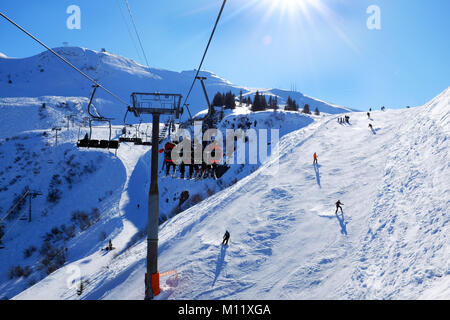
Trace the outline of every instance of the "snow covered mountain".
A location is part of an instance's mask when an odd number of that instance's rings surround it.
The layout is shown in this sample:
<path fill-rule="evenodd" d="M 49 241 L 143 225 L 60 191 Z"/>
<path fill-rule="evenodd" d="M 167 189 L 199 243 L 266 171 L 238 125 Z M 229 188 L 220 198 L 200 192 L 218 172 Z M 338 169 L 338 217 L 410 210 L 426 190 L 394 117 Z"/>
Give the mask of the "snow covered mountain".
<path fill-rule="evenodd" d="M 350 124 L 341 125 L 333 114 L 304 120 L 299 127 L 281 138 L 278 153 L 245 177 L 168 220 L 160 226 L 159 259 L 159 272 L 175 270 L 175 273 L 161 279 L 163 291 L 157 299 L 450 299 L 450 182 L 449 140 L 450 88 L 424 106 L 410 109 L 373 112 L 370 119 L 364 113 L 350 113 Z M 146 246 L 144 237 L 131 238 L 146 221 L 132 199 L 144 199 L 146 190 L 138 190 L 144 184 L 148 152 L 124 148 L 117 153 L 123 167 L 116 158 L 102 155 L 102 169 L 112 168 L 107 188 L 99 191 L 119 195 L 101 203 L 101 220 L 65 245 L 68 249 L 67 263 L 42 280 L 13 298 L 18 299 L 143 299 Z M 25 279 L 20 277 L 3 283 L 0 290 L 11 298 Z M 106 253 L 100 250 L 107 238 L 112 238 L 116 251 Z M 92 186 L 104 185 L 105 176 L 100 173 L 90 176 Z M 232 234 L 229 247 L 219 246 L 226 228 Z M 334 203 L 339 199 L 344 203 L 344 211 L 336 215 Z M 61 206 L 58 218 L 66 222 L 70 215 Z M 312 155 L 316 151 L 319 157 L 319 167 L 312 166 Z M 71 159 L 71 150 L 66 153 L 61 151 L 57 159 Z M 84 280 L 84 290 L 78 294 L 77 288 L 80 277 Z M 98 238 L 102 231 L 109 234 L 101 242 Z M 81 191 L 88 198 L 93 197 L 89 190 Z M 0 251 L 2 261 L 11 257 Z M 274 117 L 272 113 L 265 116 L 267 121 Z M 74 199 L 83 198 L 81 194 L 74 194 Z M 19 246 L 17 241 L 11 243 L 12 248 Z M 13 256 L 13 248 L 6 253 Z M 279 114 L 290 117 L 286 111 Z"/>
<path fill-rule="evenodd" d="M 252 96 L 257 90 L 267 95 L 276 95 L 282 105 L 290 95 L 301 105 L 307 103 L 323 113 L 318 116 L 280 110 L 252 113 L 246 105 L 227 112 L 218 126 L 220 130 L 241 127 L 248 129 L 280 129 L 280 139 L 277 153 L 263 163 L 230 166 L 220 179 L 190 180 L 168 177 L 160 169 L 160 272 L 175 271 L 161 277 L 162 293 L 157 299 L 418 299 L 450 298 L 449 175 L 450 88 L 424 106 L 405 110 L 375 111 L 371 116 L 305 96 L 298 92 L 240 87 L 209 72 L 203 72 L 210 98 L 218 91 Z M 82 124 L 92 85 L 48 52 L 24 59 L 8 58 L 0 54 L 0 111 L 4 120 L 0 124 L 0 240 L 0 298 L 31 299 L 143 299 L 146 247 L 145 235 L 149 181 L 150 147 L 122 143 L 118 151 L 78 150 L 75 143 L 90 129 Z M 55 49 L 75 65 L 127 101 L 132 91 L 163 91 L 186 94 L 195 71 L 176 72 L 147 68 L 131 60 L 105 52 L 66 47 Z M 121 135 L 125 107 L 99 90 L 95 104 L 102 115 L 114 118 L 112 136 L 115 140 Z M 189 102 L 192 114 L 202 114 L 207 104 L 198 83 Z M 32 221 L 28 222 L 29 199 L 13 207 L 28 190 L 41 192 L 32 201 Z M 142 137 L 151 132 L 151 124 L 145 122 L 133 128 Z M 108 127 L 93 127 L 93 138 L 108 138 Z M 226 228 L 231 232 L 230 247 L 221 247 L 220 243 Z M 334 203 L 339 199 L 345 204 L 343 214 L 335 215 Z M 339 124 L 336 120 L 344 112 L 350 116 L 350 124 Z M 312 155 L 318 152 L 320 167 L 312 167 Z M 104 250 L 110 239 L 116 249 L 110 253 Z M 139 123 L 139 119 L 128 117 L 128 122 Z"/>
<path fill-rule="evenodd" d="M 102 52 L 76 47 L 62 47 L 54 50 L 74 65 L 126 101 L 130 101 L 131 92 L 166 92 L 186 95 L 191 85 L 195 71 L 176 72 L 160 69 L 150 69 L 132 60 L 106 52 Z M 0 56 L 0 97 L 28 97 L 32 98 L 50 96 L 88 98 L 92 92 L 91 84 L 88 80 L 65 64 L 50 52 L 46 51 L 35 56 L 23 59 L 13 59 Z M 350 111 L 350 109 L 324 102 L 304 95 L 300 93 L 276 89 L 261 89 L 242 87 L 232 84 L 228 81 L 210 72 L 204 71 L 199 75 L 207 77 L 206 84 L 210 101 L 216 93 L 231 91 L 238 96 L 241 90 L 244 96 L 253 95 L 257 90 L 268 95 L 275 95 L 279 97 L 279 103 L 284 104 L 289 95 L 302 106 L 308 102 L 313 111 L 317 106 L 321 112 L 330 113 L 340 113 Z M 101 99 L 96 105 L 100 113 L 107 117 L 115 119 L 115 124 L 122 124 L 126 106 L 99 89 L 97 97 Z M 190 110 L 193 115 L 207 108 L 207 106 L 201 86 L 197 83 L 189 100 Z M 130 118 L 129 121 L 138 121 Z"/>

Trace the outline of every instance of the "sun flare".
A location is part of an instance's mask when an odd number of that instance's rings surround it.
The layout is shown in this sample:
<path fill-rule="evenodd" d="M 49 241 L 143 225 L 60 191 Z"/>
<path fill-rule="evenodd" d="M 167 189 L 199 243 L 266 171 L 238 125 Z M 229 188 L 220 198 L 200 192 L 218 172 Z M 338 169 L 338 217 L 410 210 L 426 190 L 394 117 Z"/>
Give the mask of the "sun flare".
<path fill-rule="evenodd" d="M 288 14 L 289 16 L 308 15 L 309 10 L 312 8 L 317 8 L 320 4 L 321 0 L 265 0 L 270 6 L 272 12 L 280 11 L 282 15 Z"/>

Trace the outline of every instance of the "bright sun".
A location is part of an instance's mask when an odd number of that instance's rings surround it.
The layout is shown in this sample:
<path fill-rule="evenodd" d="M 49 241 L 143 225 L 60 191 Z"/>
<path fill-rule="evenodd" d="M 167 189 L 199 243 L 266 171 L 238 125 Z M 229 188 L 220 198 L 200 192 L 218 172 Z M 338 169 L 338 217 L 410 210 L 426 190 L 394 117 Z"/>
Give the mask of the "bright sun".
<path fill-rule="evenodd" d="M 259 3 L 264 7 L 268 9 L 266 13 L 266 18 L 269 18 L 270 16 L 277 15 L 282 19 L 289 18 L 290 20 L 294 20 L 300 16 L 309 19 L 311 15 L 312 11 L 323 13 L 324 6 L 321 0 L 263 0 Z"/>
<path fill-rule="evenodd" d="M 320 0 L 268 0 L 270 1 L 272 10 L 280 9 L 283 13 L 288 13 L 292 15 L 294 15 L 300 13 L 307 13 L 309 8 L 316 6 L 317 4 Z"/>

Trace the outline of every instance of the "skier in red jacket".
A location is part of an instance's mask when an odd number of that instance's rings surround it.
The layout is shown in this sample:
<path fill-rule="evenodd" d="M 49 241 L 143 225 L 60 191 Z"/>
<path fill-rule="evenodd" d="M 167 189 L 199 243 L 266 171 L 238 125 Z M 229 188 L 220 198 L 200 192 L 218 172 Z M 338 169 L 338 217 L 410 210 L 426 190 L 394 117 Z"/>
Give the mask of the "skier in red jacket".
<path fill-rule="evenodd" d="M 166 169 L 166 176 L 168 176 L 170 172 L 170 168 L 173 167 L 173 172 L 175 175 L 176 171 L 176 166 L 172 159 L 172 157 L 171 153 L 176 144 L 172 142 L 167 142 L 165 145 L 164 149 L 159 150 L 160 153 L 164 152 L 164 158 Z"/>

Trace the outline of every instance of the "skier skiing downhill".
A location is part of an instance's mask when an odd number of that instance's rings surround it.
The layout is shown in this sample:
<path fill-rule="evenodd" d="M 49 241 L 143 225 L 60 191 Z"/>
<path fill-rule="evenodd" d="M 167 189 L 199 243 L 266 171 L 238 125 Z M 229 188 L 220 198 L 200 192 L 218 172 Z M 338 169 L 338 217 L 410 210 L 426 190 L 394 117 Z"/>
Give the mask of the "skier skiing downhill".
<path fill-rule="evenodd" d="M 230 234 L 227 229 L 224 236 L 223 235 L 223 240 L 222 244 L 224 245 L 228 245 L 228 243 L 230 236 Z"/>
<path fill-rule="evenodd" d="M 313 157 L 314 161 L 313 159 L 313 164 L 318 164 L 318 157 L 316 153 L 314 153 Z"/>
<path fill-rule="evenodd" d="M 339 201 L 341 200 L 338 200 L 336 203 L 336 210 L 335 214 L 337 214 L 339 209 L 341 209 L 341 213 L 343 213 L 342 205 L 345 205 Z"/>

